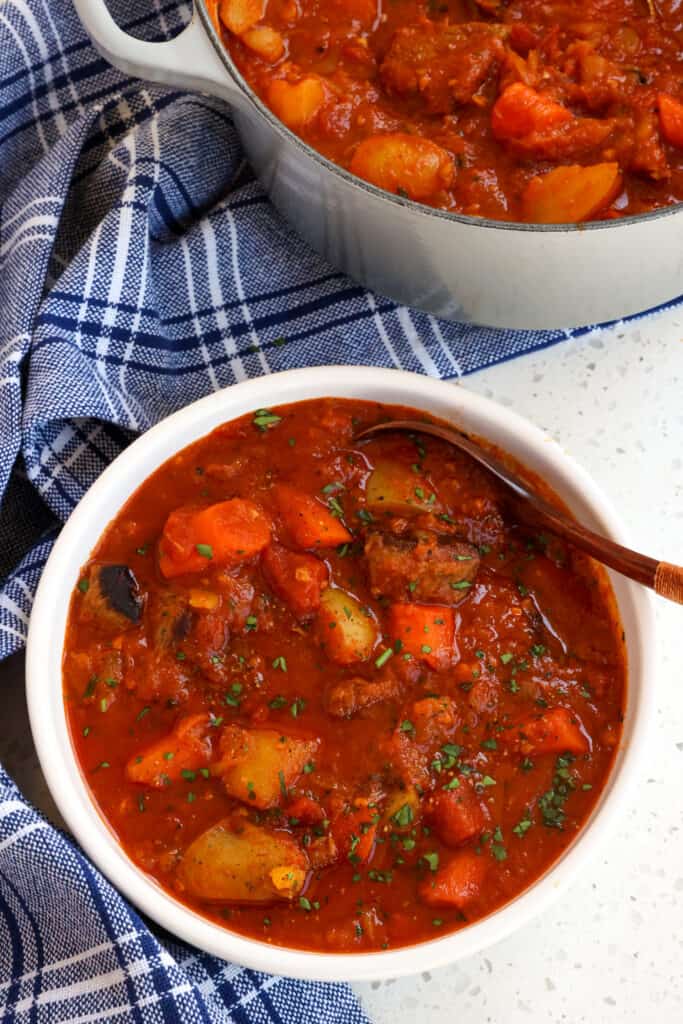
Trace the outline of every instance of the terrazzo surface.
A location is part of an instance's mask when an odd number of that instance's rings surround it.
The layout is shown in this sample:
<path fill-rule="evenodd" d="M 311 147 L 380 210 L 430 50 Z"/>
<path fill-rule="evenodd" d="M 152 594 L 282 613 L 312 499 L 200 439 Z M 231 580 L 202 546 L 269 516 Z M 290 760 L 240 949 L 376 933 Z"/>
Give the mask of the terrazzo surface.
<path fill-rule="evenodd" d="M 450 967 L 404 979 L 360 984 L 354 986 L 375 1024 L 442 1024 L 524 1024 L 548 1021 L 571 1024 L 625 1024 L 656 1019 L 659 1024 L 683 1023 L 683 643 L 683 609 L 657 601 L 658 654 L 656 719 L 642 773 L 608 842 L 569 890 L 544 915 L 494 947 Z M 683 565 L 683 314 L 680 310 L 585 337 L 474 375 L 460 385 L 512 407 L 547 431 L 594 476 L 621 511 L 635 547 Z M 0 667 L 4 722 L 0 735 L 0 758 L 26 794 L 53 819 L 59 820 L 40 773 L 29 732 L 23 692 L 23 662 L 18 656 Z"/>

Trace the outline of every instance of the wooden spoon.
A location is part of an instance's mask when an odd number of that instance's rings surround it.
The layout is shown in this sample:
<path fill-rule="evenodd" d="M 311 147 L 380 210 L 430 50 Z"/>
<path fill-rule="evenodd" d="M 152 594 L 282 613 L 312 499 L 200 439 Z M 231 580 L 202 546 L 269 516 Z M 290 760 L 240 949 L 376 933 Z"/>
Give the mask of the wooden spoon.
<path fill-rule="evenodd" d="M 534 520 L 548 527 L 558 536 L 612 569 L 631 579 L 650 588 L 667 599 L 683 604 L 683 568 L 636 552 L 592 531 L 570 519 L 538 494 L 531 490 L 525 482 L 513 473 L 498 459 L 458 430 L 424 422 L 409 420 L 396 420 L 379 424 L 356 435 L 355 441 L 366 440 L 380 433 L 392 431 L 405 431 L 435 436 L 463 450 L 494 474 L 511 489 L 522 506 L 532 506 Z"/>

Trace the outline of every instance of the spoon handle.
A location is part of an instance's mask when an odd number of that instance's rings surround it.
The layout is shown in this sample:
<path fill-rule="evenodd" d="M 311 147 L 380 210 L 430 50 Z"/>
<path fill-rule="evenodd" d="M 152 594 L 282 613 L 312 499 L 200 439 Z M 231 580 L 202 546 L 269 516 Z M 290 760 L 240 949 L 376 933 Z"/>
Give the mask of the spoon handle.
<path fill-rule="evenodd" d="M 654 588 L 655 592 L 662 596 L 683 605 L 683 568 L 663 561 L 658 563 L 655 575 L 654 584 Z"/>

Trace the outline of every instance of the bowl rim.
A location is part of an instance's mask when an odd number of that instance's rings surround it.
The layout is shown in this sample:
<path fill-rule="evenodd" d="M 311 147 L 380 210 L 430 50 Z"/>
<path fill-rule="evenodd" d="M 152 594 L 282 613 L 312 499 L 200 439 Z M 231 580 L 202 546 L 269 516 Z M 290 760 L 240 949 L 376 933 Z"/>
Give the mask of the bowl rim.
<path fill-rule="evenodd" d="M 654 709 L 654 624 L 650 594 L 632 582 L 611 575 L 622 619 L 625 609 L 637 625 L 625 634 L 629 648 L 627 711 L 622 745 L 605 787 L 591 815 L 572 843 L 539 879 L 498 910 L 458 932 L 399 949 L 368 953 L 319 953 L 263 943 L 231 931 L 204 918 L 175 899 L 130 861 L 96 808 L 74 755 L 62 695 L 61 657 L 70 595 L 83 563 L 103 531 L 137 487 L 168 458 L 219 425 L 254 409 L 320 397 L 354 398 L 409 405 L 468 426 L 486 438 L 486 423 L 496 444 L 501 434 L 516 438 L 514 455 L 537 472 L 539 464 L 554 476 L 552 487 L 573 491 L 574 503 L 614 540 L 625 542 L 625 531 L 617 514 L 596 483 L 556 442 L 515 412 L 458 385 L 405 371 L 357 366 L 327 366 L 286 371 L 248 380 L 213 393 L 173 413 L 136 439 L 107 467 L 77 505 L 57 539 L 41 577 L 30 618 L 26 662 L 26 686 L 31 729 L 41 768 L 53 799 L 74 837 L 98 868 L 129 901 L 166 930 L 202 950 L 253 969 L 302 979 L 328 981 L 384 979 L 440 967 L 480 951 L 511 934 L 545 909 L 568 884 L 604 838 L 637 773 Z"/>
<path fill-rule="evenodd" d="M 635 225 L 683 213 L 683 200 L 642 213 L 629 215 L 612 220 L 593 220 L 585 222 L 565 222 L 553 224 L 544 224 L 497 220 L 486 217 L 477 217 L 433 207 L 396 195 L 367 182 L 330 160 L 292 131 L 277 118 L 251 87 L 237 67 L 222 41 L 207 7 L 206 0 L 198 0 L 196 7 L 206 32 L 225 69 L 238 88 L 250 101 L 269 124 L 286 140 L 325 169 L 344 180 L 348 185 L 414 213 L 448 222 L 455 222 L 467 226 L 531 233 L 591 232 Z"/>

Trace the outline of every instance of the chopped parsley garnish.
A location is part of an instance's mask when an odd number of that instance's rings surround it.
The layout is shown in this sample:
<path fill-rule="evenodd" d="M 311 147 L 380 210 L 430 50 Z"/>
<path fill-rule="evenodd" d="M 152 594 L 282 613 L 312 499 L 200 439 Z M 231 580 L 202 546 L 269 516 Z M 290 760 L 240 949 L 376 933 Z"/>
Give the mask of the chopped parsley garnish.
<path fill-rule="evenodd" d="M 278 656 L 273 660 L 272 665 L 272 669 L 279 669 L 284 672 L 287 672 L 287 666 L 286 659 L 282 656 Z"/>
<path fill-rule="evenodd" d="M 364 508 L 360 508 L 356 513 L 357 517 L 363 522 L 368 523 L 373 522 L 373 517 L 370 511 Z"/>
<path fill-rule="evenodd" d="M 183 769 L 181 772 L 181 777 L 189 781 L 194 781 L 196 778 L 196 772 L 192 770 L 188 769 Z"/>
<path fill-rule="evenodd" d="M 333 496 L 328 499 L 328 506 L 332 515 L 336 518 L 342 518 L 344 514 L 344 510 L 340 503 L 336 497 Z"/>
<path fill-rule="evenodd" d="M 551 788 L 540 797 L 538 804 L 541 814 L 542 823 L 547 827 L 563 830 L 566 816 L 565 809 L 566 802 L 571 793 L 577 786 L 568 768 L 576 758 L 570 752 L 557 757 L 556 765 Z"/>
<path fill-rule="evenodd" d="M 494 751 L 497 750 L 497 741 L 493 737 L 481 741 L 481 748 Z"/>
<path fill-rule="evenodd" d="M 394 652 L 391 648 L 387 648 L 379 655 L 375 661 L 375 665 L 378 669 L 383 667 L 390 659 L 393 656 Z"/>
<path fill-rule="evenodd" d="M 276 414 L 267 409 L 260 409 L 255 412 L 253 419 L 253 425 L 262 432 L 264 432 L 280 423 L 282 418 Z"/>
<path fill-rule="evenodd" d="M 287 704 L 287 700 L 283 695 L 278 695 L 270 701 L 268 705 L 271 709 L 275 710 L 283 708 Z"/>
<path fill-rule="evenodd" d="M 451 589 L 458 590 L 464 590 L 469 588 L 473 585 L 470 581 L 466 580 L 461 580 L 456 582 L 450 582 Z"/>
<path fill-rule="evenodd" d="M 521 819 L 512 829 L 513 833 L 520 838 L 523 838 L 528 830 L 532 827 L 533 821 L 527 816 Z"/>
<path fill-rule="evenodd" d="M 306 775 L 312 773 L 315 769 L 315 764 L 312 760 L 303 765 L 303 771 Z"/>
<path fill-rule="evenodd" d="M 199 543 L 195 546 L 198 554 L 202 557 L 208 559 L 213 559 L 213 549 L 211 545 L 203 543 Z"/>
<path fill-rule="evenodd" d="M 496 785 L 495 781 L 490 775 L 485 775 L 481 780 L 481 785 L 484 787 L 490 787 Z"/>
<path fill-rule="evenodd" d="M 421 652 L 425 654 L 429 654 L 433 651 L 431 646 L 427 644 L 423 644 L 421 647 Z"/>
<path fill-rule="evenodd" d="M 306 704 L 305 700 L 302 698 L 296 698 L 292 703 L 290 707 L 290 713 L 292 717 L 296 718 L 302 713 L 305 708 Z"/>
<path fill-rule="evenodd" d="M 536 644 L 531 647 L 531 652 L 534 657 L 539 657 L 543 656 L 546 652 L 546 647 L 541 644 Z"/>
<path fill-rule="evenodd" d="M 410 805 L 407 803 L 401 806 L 391 817 L 391 821 L 398 827 L 406 827 L 412 823 L 414 819 L 413 811 Z"/>
<path fill-rule="evenodd" d="M 78 582 L 78 587 L 79 591 L 85 594 L 89 589 L 90 584 L 88 579 L 84 578 Z"/>
<path fill-rule="evenodd" d="M 278 776 L 280 791 L 283 797 L 287 799 L 288 793 L 285 778 L 283 770 L 279 770 Z"/>
<path fill-rule="evenodd" d="M 249 615 L 245 621 L 245 627 L 247 631 L 252 631 L 256 629 L 258 624 L 258 618 L 254 615 Z"/>
<path fill-rule="evenodd" d="M 454 776 L 449 782 L 444 785 L 443 788 L 445 790 L 451 790 L 459 788 L 460 782 L 458 778 Z"/>
<path fill-rule="evenodd" d="M 415 732 L 415 728 L 413 723 L 409 720 L 405 720 L 401 722 L 399 727 L 399 731 L 406 733 L 411 733 Z"/>
<path fill-rule="evenodd" d="M 421 859 L 426 862 L 432 872 L 437 870 L 439 863 L 439 856 L 438 852 L 434 851 L 423 854 Z"/>
<path fill-rule="evenodd" d="M 503 665 L 507 665 L 513 658 L 513 653 L 507 652 L 500 655 L 500 660 Z"/>

